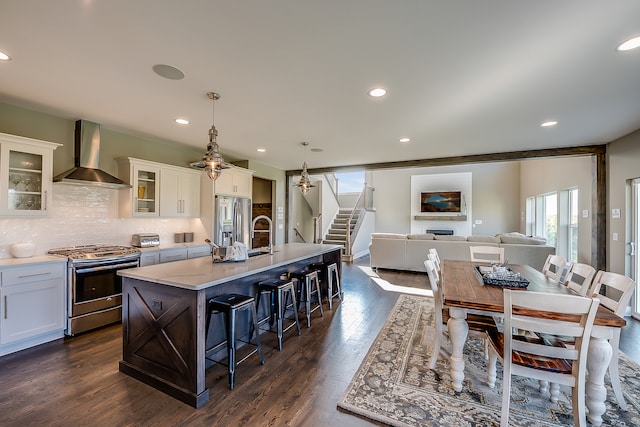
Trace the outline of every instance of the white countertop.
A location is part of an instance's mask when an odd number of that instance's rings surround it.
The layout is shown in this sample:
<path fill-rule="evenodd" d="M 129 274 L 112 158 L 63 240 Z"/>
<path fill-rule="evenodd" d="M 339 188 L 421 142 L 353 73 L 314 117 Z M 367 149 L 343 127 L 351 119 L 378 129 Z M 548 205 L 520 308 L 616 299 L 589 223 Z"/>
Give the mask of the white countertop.
<path fill-rule="evenodd" d="M 137 279 L 192 290 L 198 290 L 244 277 L 314 256 L 319 255 L 340 249 L 340 245 L 290 243 L 288 244 L 274 246 L 274 255 L 265 254 L 253 257 L 241 262 L 219 262 L 213 263 L 210 257 L 204 257 L 123 270 L 117 273 L 123 277 Z"/>
<path fill-rule="evenodd" d="M 0 267 L 6 267 L 21 266 L 31 264 L 60 262 L 64 263 L 68 262 L 66 257 L 47 255 L 40 255 L 42 256 L 37 256 L 21 258 L 4 258 L 0 259 Z"/>

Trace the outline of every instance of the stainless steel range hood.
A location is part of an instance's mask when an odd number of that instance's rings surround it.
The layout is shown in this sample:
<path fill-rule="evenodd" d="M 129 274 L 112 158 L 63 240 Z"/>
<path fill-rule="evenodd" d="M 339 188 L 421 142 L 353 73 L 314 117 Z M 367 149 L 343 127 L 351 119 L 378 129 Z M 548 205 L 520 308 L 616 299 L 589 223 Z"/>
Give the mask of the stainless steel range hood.
<path fill-rule="evenodd" d="M 131 186 L 123 181 L 99 169 L 100 131 L 100 125 L 86 120 L 77 120 L 75 127 L 75 142 L 74 163 L 75 167 L 65 172 L 54 177 L 52 181 L 69 184 L 99 186 L 110 188 L 131 188 Z"/>

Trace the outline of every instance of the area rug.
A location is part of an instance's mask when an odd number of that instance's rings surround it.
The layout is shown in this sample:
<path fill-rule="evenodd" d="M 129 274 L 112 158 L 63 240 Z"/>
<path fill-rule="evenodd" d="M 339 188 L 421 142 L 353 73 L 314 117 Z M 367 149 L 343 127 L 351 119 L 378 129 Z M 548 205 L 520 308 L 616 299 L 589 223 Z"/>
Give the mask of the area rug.
<path fill-rule="evenodd" d="M 433 336 L 433 301 L 429 297 L 401 295 L 387 321 L 338 404 L 341 409 L 366 418 L 394 426 L 498 426 L 500 422 L 502 375 L 501 366 L 498 367 L 496 387 L 492 389 L 485 385 L 487 368 L 482 340 L 470 338 L 465 347 L 465 379 L 462 392 L 452 390 L 447 353 L 451 351 L 447 340 L 443 346 L 445 354 L 440 356 L 434 371 L 428 368 Z M 510 412 L 510 426 L 573 426 L 570 388 L 561 387 L 561 399 L 555 404 L 538 391 L 538 381 L 513 376 Z M 636 377 L 640 367 L 621 354 L 620 373 L 628 408 L 627 412 L 619 410 L 607 377 L 605 381 L 608 389 L 607 410 L 602 425 L 621 426 L 640 426 L 640 382 Z"/>

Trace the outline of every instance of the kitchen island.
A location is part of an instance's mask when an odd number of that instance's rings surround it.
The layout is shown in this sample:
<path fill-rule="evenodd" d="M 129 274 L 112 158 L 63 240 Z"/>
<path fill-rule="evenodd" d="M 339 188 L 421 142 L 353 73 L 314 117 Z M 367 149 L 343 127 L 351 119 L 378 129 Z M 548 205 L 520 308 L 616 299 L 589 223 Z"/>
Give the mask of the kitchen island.
<path fill-rule="evenodd" d="M 335 262 L 341 274 L 341 246 L 318 244 L 291 243 L 274 246 L 274 254 L 262 254 L 241 262 L 212 262 L 210 257 L 198 258 L 118 271 L 123 280 L 122 287 L 123 355 L 118 367 L 121 371 L 198 409 L 209 400 L 209 394 L 205 379 L 207 338 L 206 334 L 207 302 L 210 298 L 229 293 L 255 295 L 258 282 L 294 271 L 315 262 Z M 222 328 L 216 328 L 210 333 L 209 342 L 217 342 L 222 335 Z"/>

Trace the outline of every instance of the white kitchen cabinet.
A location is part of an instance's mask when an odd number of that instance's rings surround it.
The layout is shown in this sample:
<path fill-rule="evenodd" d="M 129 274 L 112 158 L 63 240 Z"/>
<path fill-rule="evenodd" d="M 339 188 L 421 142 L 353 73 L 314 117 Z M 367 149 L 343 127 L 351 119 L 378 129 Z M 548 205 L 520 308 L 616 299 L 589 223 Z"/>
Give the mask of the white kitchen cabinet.
<path fill-rule="evenodd" d="M 227 169 L 223 169 L 220 175 L 213 183 L 213 193 L 223 195 L 232 195 L 240 197 L 252 198 L 252 193 L 253 171 L 238 167 L 233 166 Z"/>
<path fill-rule="evenodd" d="M 199 217 L 200 203 L 200 172 L 185 168 L 132 158 L 118 159 L 119 169 L 119 178 L 132 185 L 132 189 L 120 189 L 119 208 L 121 217 Z"/>
<path fill-rule="evenodd" d="M 176 247 L 167 249 L 152 249 L 142 250 L 140 261 L 140 266 L 154 265 L 156 264 L 177 261 L 187 259 L 209 256 L 211 256 L 210 247 L 207 243 L 206 245 L 192 245 L 180 247 Z"/>
<path fill-rule="evenodd" d="M 160 216 L 165 217 L 200 217 L 200 176 L 202 172 L 184 168 L 164 166 L 160 170 Z"/>
<path fill-rule="evenodd" d="M 209 256 L 211 255 L 211 248 L 208 244 L 206 245 L 188 246 L 187 249 L 187 257 L 190 258 L 195 258 Z"/>
<path fill-rule="evenodd" d="M 65 304 L 66 262 L 45 264 L 37 264 L 26 266 L 4 268 L 0 270 L 0 295 L 2 302 L 0 309 L 0 354 L 4 354 L 8 344 L 24 341 L 26 345 L 14 347 L 14 350 L 36 345 L 58 337 L 62 337 L 65 325 Z M 30 342 L 29 339 L 40 336 L 44 338 Z M 52 336 L 47 334 L 56 333 Z"/>
<path fill-rule="evenodd" d="M 144 250 L 141 254 L 140 261 L 140 266 L 154 265 L 159 263 L 160 261 L 159 252 L 144 252 Z"/>
<path fill-rule="evenodd" d="M 23 217 L 48 215 L 50 209 L 53 165 L 53 150 L 62 145 L 49 142 L 0 133 L 0 216 L 18 216 Z"/>
<path fill-rule="evenodd" d="M 160 166 L 156 163 L 132 158 L 118 159 L 119 171 L 119 178 L 130 184 L 132 188 L 121 189 L 119 196 L 119 209 L 121 217 L 156 217 L 160 216 L 159 201 Z"/>
<path fill-rule="evenodd" d="M 180 248 L 176 248 L 163 250 L 159 252 L 159 262 L 161 263 L 177 261 L 187 259 L 188 255 L 187 249 L 185 246 Z"/>

